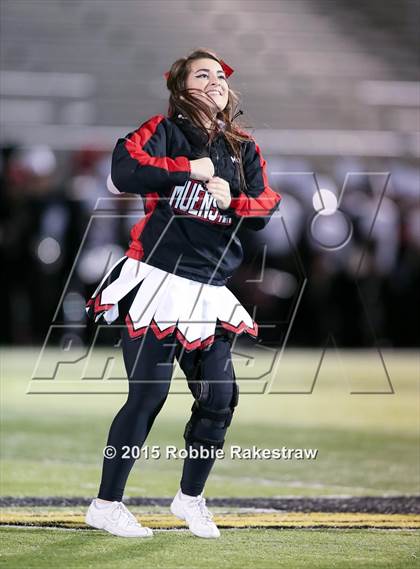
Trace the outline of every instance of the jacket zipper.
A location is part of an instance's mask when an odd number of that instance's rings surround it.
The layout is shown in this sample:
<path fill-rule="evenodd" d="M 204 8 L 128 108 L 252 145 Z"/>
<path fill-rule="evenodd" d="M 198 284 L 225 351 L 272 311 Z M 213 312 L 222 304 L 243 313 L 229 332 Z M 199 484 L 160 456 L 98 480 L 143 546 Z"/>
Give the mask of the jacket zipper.
<path fill-rule="evenodd" d="M 214 146 L 214 147 L 216 154 L 216 159 L 215 176 L 216 174 L 216 169 L 218 172 L 219 155 L 217 147 L 218 146 Z M 209 153 L 211 156 L 211 149 L 213 146 L 213 142 L 210 143 Z"/>

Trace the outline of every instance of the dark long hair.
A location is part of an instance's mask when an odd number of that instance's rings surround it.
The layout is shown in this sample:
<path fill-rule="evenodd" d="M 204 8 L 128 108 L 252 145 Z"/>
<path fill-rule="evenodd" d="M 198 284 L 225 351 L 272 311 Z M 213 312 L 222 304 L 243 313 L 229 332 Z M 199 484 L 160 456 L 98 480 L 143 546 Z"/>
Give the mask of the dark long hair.
<path fill-rule="evenodd" d="M 198 48 L 185 57 L 176 60 L 171 67 L 167 79 L 167 87 L 170 92 L 168 114 L 169 119 L 180 113 L 187 117 L 193 124 L 208 134 L 210 142 L 219 132 L 222 132 L 239 165 L 240 183 L 241 189 L 246 187 L 245 179 L 242 162 L 241 143 L 251 140 L 251 137 L 238 123 L 234 124 L 235 117 L 243 112 L 238 110 L 239 102 L 239 94 L 231 89 L 228 84 L 228 101 L 224 110 L 214 113 L 206 103 L 193 96 L 186 86 L 186 81 L 190 68 L 190 63 L 195 60 L 205 58 L 210 58 L 220 63 L 220 58 L 212 51 L 206 48 Z M 209 120 L 211 125 L 208 131 L 203 120 L 203 116 Z M 209 101 L 214 102 L 209 96 Z"/>

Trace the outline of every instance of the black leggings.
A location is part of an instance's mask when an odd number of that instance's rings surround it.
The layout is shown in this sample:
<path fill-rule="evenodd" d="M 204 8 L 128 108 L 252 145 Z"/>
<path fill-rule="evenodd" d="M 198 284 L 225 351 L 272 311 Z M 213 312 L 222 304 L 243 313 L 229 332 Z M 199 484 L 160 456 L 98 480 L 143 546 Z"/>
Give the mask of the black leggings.
<path fill-rule="evenodd" d="M 178 359 L 181 367 L 189 379 L 193 376 L 198 356 L 201 360 L 201 380 L 209 384 L 211 388 L 206 406 L 214 412 L 228 407 L 232 399 L 235 378 L 231 358 L 231 344 L 227 335 L 217 335 L 213 344 L 204 350 L 190 352 L 180 351 L 172 337 L 158 340 L 150 328 L 141 339 L 131 339 L 126 328 L 122 328 L 122 345 L 124 361 L 129 383 L 129 391 L 127 400 L 115 417 L 110 428 L 107 445 L 116 448 L 116 457 L 103 459 L 102 479 L 97 497 L 106 500 L 121 502 L 127 479 L 136 459 L 121 457 L 123 446 L 143 446 L 152 426 L 168 395 L 173 370 L 175 355 Z M 202 492 L 215 460 L 212 456 L 208 458 L 185 458 L 181 482 L 182 493 L 195 496 Z M 199 443 L 204 447 L 211 448 L 211 444 Z M 194 394 L 194 385 L 189 383 L 190 389 Z M 184 447 L 189 448 L 189 442 Z"/>

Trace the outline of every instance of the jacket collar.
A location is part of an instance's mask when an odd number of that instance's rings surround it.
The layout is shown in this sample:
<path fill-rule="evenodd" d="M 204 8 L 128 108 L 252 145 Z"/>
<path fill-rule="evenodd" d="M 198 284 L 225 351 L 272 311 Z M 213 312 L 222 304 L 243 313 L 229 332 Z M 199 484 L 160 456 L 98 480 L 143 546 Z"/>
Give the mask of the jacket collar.
<path fill-rule="evenodd" d="M 189 141 L 192 146 L 198 149 L 203 149 L 203 147 L 207 146 L 209 142 L 209 135 L 200 128 L 195 125 L 186 117 L 182 113 L 178 113 L 172 120 L 174 121 L 183 132 Z M 224 125 L 223 121 L 219 121 L 220 126 Z M 220 132 L 216 137 L 220 136 Z"/>

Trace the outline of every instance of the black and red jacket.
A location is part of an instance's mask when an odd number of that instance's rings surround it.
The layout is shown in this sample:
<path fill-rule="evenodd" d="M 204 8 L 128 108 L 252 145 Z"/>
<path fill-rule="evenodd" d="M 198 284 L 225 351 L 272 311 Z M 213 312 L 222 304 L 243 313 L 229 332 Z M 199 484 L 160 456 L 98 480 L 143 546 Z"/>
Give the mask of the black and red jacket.
<path fill-rule="evenodd" d="M 265 161 L 254 139 L 242 143 L 242 160 L 248 193 L 241 192 L 238 167 L 222 131 L 209 144 L 207 134 L 180 114 L 173 119 L 157 114 L 141 125 L 137 130 L 118 140 L 112 156 L 111 179 L 118 191 L 142 195 L 145 215 L 132 229 L 130 246 L 125 255 L 183 277 L 213 285 L 224 285 L 242 261 L 243 253 L 237 234 L 240 224 L 256 230 L 263 228 L 279 205 L 281 196 L 268 186 Z M 190 160 L 209 156 L 214 165 L 215 175 L 229 182 L 232 199 L 230 206 L 227 210 L 219 209 L 214 198 L 200 182 L 191 178 Z"/>

